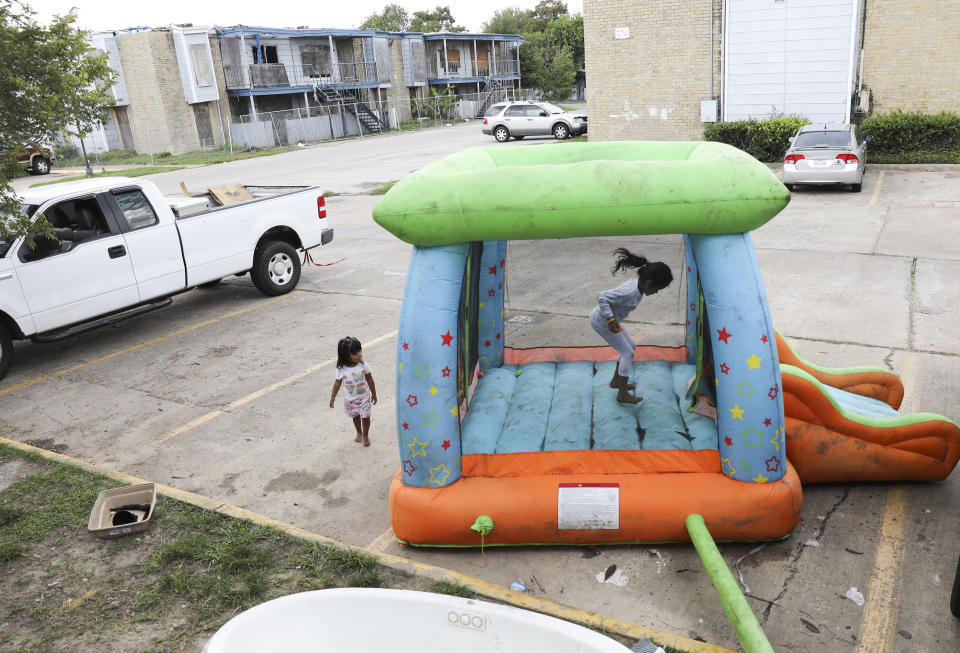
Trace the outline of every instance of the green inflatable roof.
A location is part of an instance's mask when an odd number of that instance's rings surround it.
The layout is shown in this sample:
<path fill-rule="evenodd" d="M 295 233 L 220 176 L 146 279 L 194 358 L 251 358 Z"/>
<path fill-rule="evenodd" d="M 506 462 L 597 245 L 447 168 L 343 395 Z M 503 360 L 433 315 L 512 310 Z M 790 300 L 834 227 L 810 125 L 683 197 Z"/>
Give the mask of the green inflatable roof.
<path fill-rule="evenodd" d="M 394 185 L 372 212 L 376 222 L 404 241 L 423 247 L 486 240 L 512 240 L 673 233 L 725 234 L 746 232 L 762 226 L 785 207 L 791 195 L 766 166 L 737 148 L 713 142 L 635 142 L 557 143 L 522 147 L 481 147 L 464 151 L 431 164 Z"/>

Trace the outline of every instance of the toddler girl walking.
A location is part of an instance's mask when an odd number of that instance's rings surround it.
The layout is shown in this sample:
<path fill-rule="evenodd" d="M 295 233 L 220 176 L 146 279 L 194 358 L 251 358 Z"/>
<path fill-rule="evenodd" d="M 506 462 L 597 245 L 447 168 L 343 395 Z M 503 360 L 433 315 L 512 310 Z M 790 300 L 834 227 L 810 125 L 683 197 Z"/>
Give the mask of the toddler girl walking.
<path fill-rule="evenodd" d="M 361 442 L 365 446 L 370 446 L 369 433 L 371 417 L 371 404 L 377 404 L 377 395 L 370 367 L 363 360 L 361 343 L 354 337 L 345 337 L 338 342 L 337 372 L 329 404 L 330 408 L 334 407 L 335 398 L 342 385 L 344 392 L 344 410 L 353 421 L 356 431 L 355 442 Z"/>

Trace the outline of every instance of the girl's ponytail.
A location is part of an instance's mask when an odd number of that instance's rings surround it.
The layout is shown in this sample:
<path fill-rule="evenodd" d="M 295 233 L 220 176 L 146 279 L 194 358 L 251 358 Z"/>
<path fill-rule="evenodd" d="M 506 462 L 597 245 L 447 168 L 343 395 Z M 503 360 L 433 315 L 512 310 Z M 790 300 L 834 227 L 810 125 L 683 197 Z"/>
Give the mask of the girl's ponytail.
<path fill-rule="evenodd" d="M 648 261 L 645 257 L 633 254 L 625 248 L 620 248 L 614 249 L 613 253 L 616 257 L 615 264 L 612 269 L 612 275 L 627 268 L 636 268 L 640 271 L 648 265 Z"/>

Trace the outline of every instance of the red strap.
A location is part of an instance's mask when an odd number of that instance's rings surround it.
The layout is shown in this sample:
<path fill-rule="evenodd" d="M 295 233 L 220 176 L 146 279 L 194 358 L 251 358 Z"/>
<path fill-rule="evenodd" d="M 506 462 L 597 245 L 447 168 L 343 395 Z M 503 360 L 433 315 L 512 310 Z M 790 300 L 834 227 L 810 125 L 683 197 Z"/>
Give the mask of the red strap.
<path fill-rule="evenodd" d="M 304 250 L 304 260 L 300 263 L 303 265 L 307 265 L 308 263 L 314 266 L 321 267 L 330 266 L 345 260 L 345 258 L 342 258 L 336 261 L 329 263 L 317 263 L 313 260 L 309 250 Z"/>

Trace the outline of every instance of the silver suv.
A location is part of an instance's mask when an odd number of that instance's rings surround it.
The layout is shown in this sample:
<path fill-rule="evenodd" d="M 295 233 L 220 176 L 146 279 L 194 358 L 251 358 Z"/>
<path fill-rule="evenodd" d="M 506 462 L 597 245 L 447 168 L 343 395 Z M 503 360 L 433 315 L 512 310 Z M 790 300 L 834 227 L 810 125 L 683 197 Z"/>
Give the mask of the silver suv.
<path fill-rule="evenodd" d="M 482 134 L 493 135 L 499 143 L 507 142 L 511 137 L 520 140 L 529 135 L 552 135 L 559 140 L 587 133 L 587 117 L 586 113 L 567 112 L 557 106 L 547 102 L 515 101 L 517 102 L 502 102 L 492 105 L 485 113 L 482 125 Z"/>

